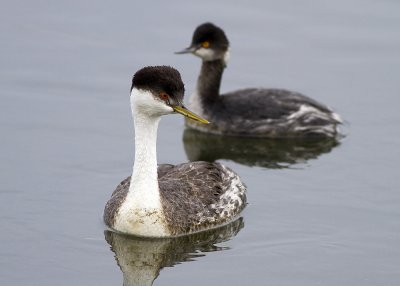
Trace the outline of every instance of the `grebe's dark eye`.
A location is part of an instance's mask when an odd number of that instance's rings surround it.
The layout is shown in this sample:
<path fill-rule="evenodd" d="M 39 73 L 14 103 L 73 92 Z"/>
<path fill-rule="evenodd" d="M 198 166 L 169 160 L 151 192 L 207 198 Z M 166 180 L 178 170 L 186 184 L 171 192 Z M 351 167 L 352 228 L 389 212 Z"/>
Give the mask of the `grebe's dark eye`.
<path fill-rule="evenodd" d="M 168 100 L 169 97 L 167 93 L 160 93 L 160 98 L 165 101 Z"/>

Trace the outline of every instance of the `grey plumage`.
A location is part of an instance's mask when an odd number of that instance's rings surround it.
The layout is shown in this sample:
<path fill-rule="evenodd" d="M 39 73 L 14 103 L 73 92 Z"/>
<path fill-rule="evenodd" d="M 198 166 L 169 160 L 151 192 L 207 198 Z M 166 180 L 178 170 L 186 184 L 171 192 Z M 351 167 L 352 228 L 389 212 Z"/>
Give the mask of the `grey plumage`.
<path fill-rule="evenodd" d="M 175 165 L 163 164 L 158 166 L 158 178 L 161 202 L 168 229 L 175 236 L 183 234 L 194 233 L 203 230 L 219 226 L 230 222 L 243 210 L 246 205 L 245 187 L 236 174 L 228 168 L 218 163 L 201 162 L 200 161 Z M 106 206 L 104 214 L 104 220 L 107 226 L 113 227 L 115 217 L 128 192 L 130 184 L 130 176 L 119 184 L 113 193 L 111 198 Z"/>
<path fill-rule="evenodd" d="M 116 216 L 118 211 L 125 199 L 128 193 L 129 189 L 131 176 L 129 176 L 129 177 L 123 180 L 116 188 L 113 192 L 105 207 L 103 215 L 103 219 L 105 223 L 108 227 L 113 228 L 115 221 Z"/>
<path fill-rule="evenodd" d="M 238 175 L 228 168 L 218 163 L 198 162 L 180 164 L 175 166 L 167 164 L 157 165 L 156 150 L 156 143 L 158 123 L 161 116 L 176 112 L 203 123 L 209 122 L 184 107 L 182 103 L 184 91 L 184 86 L 178 71 L 171 67 L 161 66 L 144 68 L 135 73 L 132 81 L 131 98 L 131 105 L 135 126 L 135 162 L 132 175 L 121 182 L 114 191 L 104 210 L 104 220 L 107 226 L 117 231 L 141 236 L 162 237 L 185 235 L 221 226 L 235 219 L 244 207 L 246 203 L 245 188 Z"/>

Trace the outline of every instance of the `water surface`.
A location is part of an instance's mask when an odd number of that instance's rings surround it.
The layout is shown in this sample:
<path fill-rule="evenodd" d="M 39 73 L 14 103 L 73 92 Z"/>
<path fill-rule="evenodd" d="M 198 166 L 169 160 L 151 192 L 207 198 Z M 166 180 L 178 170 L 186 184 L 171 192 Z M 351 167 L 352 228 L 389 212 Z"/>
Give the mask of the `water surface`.
<path fill-rule="evenodd" d="M 258 86 L 292 89 L 308 95 L 334 108 L 348 122 L 345 127 L 346 137 L 338 143 L 318 146 L 266 144 L 231 142 L 231 148 L 210 153 L 195 144 L 188 144 L 182 118 L 176 115 L 163 118 L 159 131 L 158 156 L 160 163 L 177 163 L 201 156 L 220 161 L 237 171 L 247 184 L 249 205 L 243 215 L 243 228 L 228 240 L 211 242 L 209 251 L 192 243 L 183 254 L 190 258 L 163 267 L 153 285 L 398 285 L 400 278 L 400 201 L 398 172 L 400 137 L 399 127 L 400 53 L 400 2 L 387 0 L 381 1 L 261 1 L 252 2 L 210 1 L 193 2 L 172 0 L 144 2 L 122 1 L 115 3 L 104 1 L 38 1 L 32 2 L 4 1 L 0 13 L 1 24 L 0 67 L 1 100 L 0 125 L 1 140 L 0 161 L 0 226 L 0 279 L 4 285 L 123 285 L 123 275 L 105 238 L 101 215 L 105 204 L 116 185 L 130 173 L 133 160 L 133 127 L 129 107 L 130 78 L 136 70 L 146 65 L 169 64 L 180 70 L 189 94 L 193 90 L 200 67 L 200 60 L 190 55 L 178 56 L 172 53 L 189 45 L 194 27 L 205 21 L 212 21 L 224 28 L 231 43 L 231 60 L 223 77 L 222 91 Z M 127 247 L 135 241 L 121 243 Z"/>

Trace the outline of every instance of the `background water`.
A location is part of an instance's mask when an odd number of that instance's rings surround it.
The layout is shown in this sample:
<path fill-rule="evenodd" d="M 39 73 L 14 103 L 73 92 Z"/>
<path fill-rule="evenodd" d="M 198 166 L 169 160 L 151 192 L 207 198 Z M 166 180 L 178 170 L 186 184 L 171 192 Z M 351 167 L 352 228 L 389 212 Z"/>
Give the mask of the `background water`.
<path fill-rule="evenodd" d="M 340 144 L 314 154 L 271 164 L 249 160 L 234 161 L 237 155 L 222 156 L 222 162 L 236 170 L 247 184 L 249 204 L 244 214 L 244 226 L 236 236 L 214 246 L 213 241 L 206 247 L 189 246 L 185 258 L 178 256 L 168 266 L 182 260 L 196 260 L 162 269 L 154 285 L 400 285 L 400 202 L 399 177 L 400 115 L 399 111 L 400 69 L 400 2 L 387 0 L 289 1 L 220 1 L 101 1 L 3 1 L 0 13 L 0 108 L 1 147 L 0 152 L 0 279 L 3 285 L 122 285 L 122 275 L 103 233 L 104 227 L 101 217 L 104 205 L 116 185 L 130 173 L 134 155 L 132 122 L 129 106 L 130 78 L 136 70 L 146 65 L 168 64 L 180 69 L 188 93 L 194 90 L 201 60 L 189 55 L 177 56 L 172 53 L 189 45 L 194 28 L 202 22 L 212 21 L 224 28 L 231 43 L 231 59 L 223 79 L 222 91 L 254 86 L 281 87 L 302 92 L 333 107 L 348 123 L 345 128 L 348 135 Z M 183 143 L 183 118 L 171 115 L 162 120 L 159 132 L 158 162 L 176 163 L 188 160 L 184 149 L 191 151 L 191 146 Z"/>

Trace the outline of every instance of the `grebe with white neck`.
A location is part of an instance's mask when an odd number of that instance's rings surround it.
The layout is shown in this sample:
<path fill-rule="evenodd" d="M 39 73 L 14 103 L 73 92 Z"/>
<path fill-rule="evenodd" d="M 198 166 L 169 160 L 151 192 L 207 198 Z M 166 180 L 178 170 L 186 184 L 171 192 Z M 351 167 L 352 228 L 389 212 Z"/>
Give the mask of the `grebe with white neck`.
<path fill-rule="evenodd" d="M 246 204 L 245 186 L 237 174 L 225 166 L 218 163 L 200 162 L 192 162 L 175 165 L 157 165 L 156 143 L 158 123 L 162 115 L 178 113 L 204 124 L 210 123 L 183 107 L 184 86 L 178 71 L 173 68 L 165 66 L 146 67 L 138 71 L 133 78 L 130 98 L 135 130 L 135 159 L 132 176 L 121 182 L 113 193 L 104 210 L 104 220 L 107 226 L 113 230 L 120 232 L 139 236 L 158 237 L 173 237 L 197 232 L 217 227 L 228 223 L 235 219 L 244 208 Z"/>
<path fill-rule="evenodd" d="M 339 133 L 338 127 L 342 122 L 340 116 L 324 105 L 299 93 L 281 89 L 247 88 L 220 95 L 220 86 L 223 72 L 229 59 L 229 42 L 223 30 L 211 23 L 204 23 L 196 28 L 190 46 L 176 54 L 192 53 L 202 59 L 202 65 L 195 92 L 191 95 L 189 107 L 196 113 L 209 119 L 213 123 L 207 126 L 191 121 L 185 120 L 188 127 L 204 132 L 216 134 L 239 136 L 274 138 L 309 137 L 336 137 Z"/>

